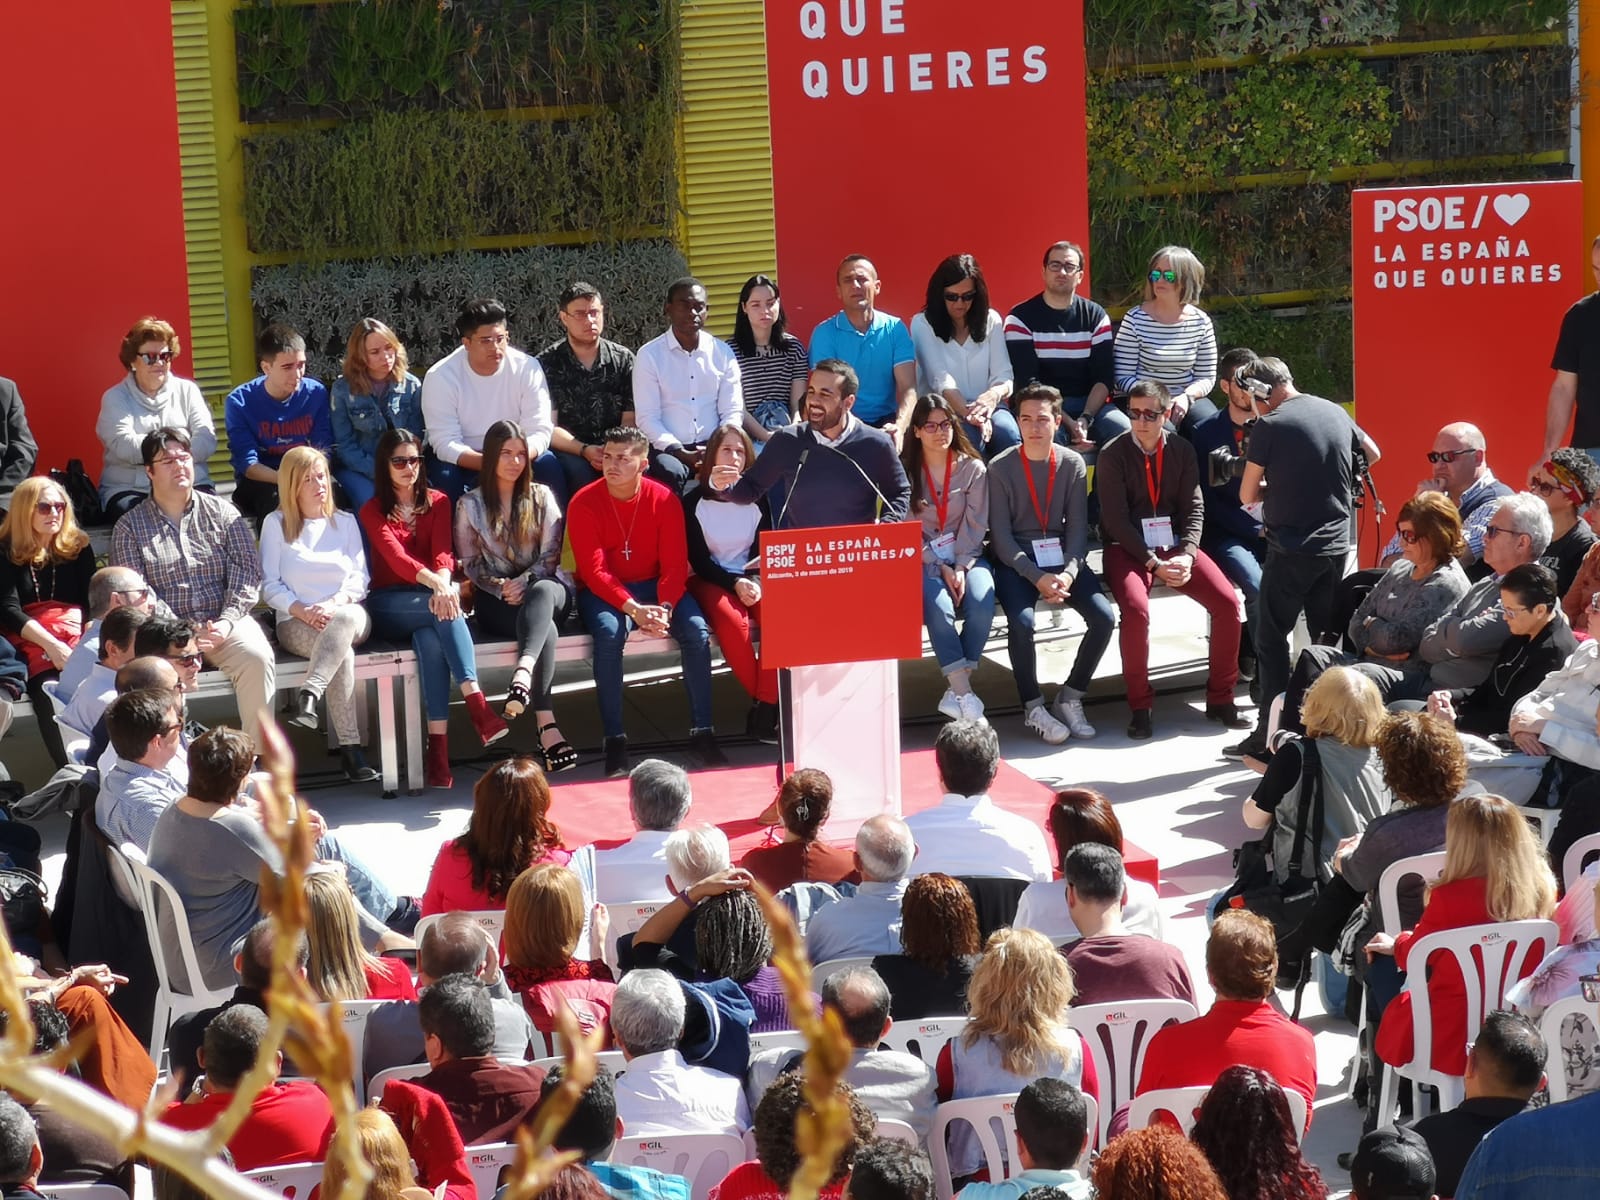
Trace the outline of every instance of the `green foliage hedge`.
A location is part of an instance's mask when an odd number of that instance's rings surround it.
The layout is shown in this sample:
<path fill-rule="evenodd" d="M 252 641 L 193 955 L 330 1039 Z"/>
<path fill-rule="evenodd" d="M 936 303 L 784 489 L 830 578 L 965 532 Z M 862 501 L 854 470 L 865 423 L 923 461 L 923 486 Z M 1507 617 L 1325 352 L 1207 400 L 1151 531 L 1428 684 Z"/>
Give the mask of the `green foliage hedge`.
<path fill-rule="evenodd" d="M 1246 345 L 1261 354 L 1280 356 L 1290 367 L 1298 389 L 1346 404 L 1354 398 L 1352 355 L 1352 316 L 1348 304 L 1320 304 L 1292 310 L 1274 310 L 1258 307 L 1239 307 L 1212 312 L 1219 350 Z"/>

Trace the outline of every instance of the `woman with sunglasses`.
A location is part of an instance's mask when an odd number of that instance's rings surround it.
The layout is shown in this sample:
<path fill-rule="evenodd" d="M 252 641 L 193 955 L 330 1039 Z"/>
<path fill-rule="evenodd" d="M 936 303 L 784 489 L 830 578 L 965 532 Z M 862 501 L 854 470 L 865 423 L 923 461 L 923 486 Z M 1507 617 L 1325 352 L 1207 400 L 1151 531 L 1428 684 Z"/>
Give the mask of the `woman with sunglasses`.
<path fill-rule="evenodd" d="M 950 255 L 937 266 L 929 280 L 924 309 L 912 318 L 911 333 L 917 364 L 919 394 L 940 393 L 964 424 L 968 441 L 982 448 L 986 459 L 1021 442 L 1019 428 L 1006 402 L 1012 393 L 1013 370 L 1005 344 L 1000 315 L 990 307 L 989 293 L 979 264 L 971 255 Z"/>
<path fill-rule="evenodd" d="M 181 347 L 172 325 L 150 315 L 137 321 L 122 340 L 118 357 L 127 374 L 103 394 L 95 431 L 105 450 L 99 491 L 106 518 L 113 521 L 149 494 L 150 482 L 140 448 L 147 434 L 168 427 L 184 429 L 190 439 L 195 471 L 194 487 L 213 491 L 206 463 L 218 446 L 214 422 L 207 402 L 195 382 L 174 375 L 170 366 Z"/>
<path fill-rule="evenodd" d="M 453 787 L 448 750 L 449 685 L 452 678 L 458 682 L 471 721 L 485 746 L 508 734 L 507 724 L 491 711 L 478 683 L 473 643 L 461 608 L 459 586 L 451 579 L 454 566 L 450 503 L 444 494 L 427 486 L 421 437 L 403 427 L 383 432 L 374 451 L 379 470 L 374 498 L 361 508 L 359 519 L 371 549 L 372 588 L 366 604 L 379 637 L 410 642 L 417 656 L 428 726 L 425 778 L 428 788 Z"/>
<path fill-rule="evenodd" d="M 551 773 L 576 767 L 578 756 L 557 725 L 551 698 L 559 627 L 572 602 L 574 585 L 560 565 L 565 524 L 559 505 L 550 489 L 533 480 L 527 435 L 515 421 L 495 421 L 485 432 L 478 487 L 464 494 L 455 513 L 455 548 L 464 573 L 475 584 L 477 620 L 482 628 L 497 637 L 517 640 L 518 656 L 503 714 L 510 721 L 532 706 L 539 731 L 544 771 Z"/>
<path fill-rule="evenodd" d="M 1582 449 L 1560 448 L 1530 474 L 1528 490 L 1540 496 L 1549 510 L 1552 522 L 1552 541 L 1539 560 L 1555 574 L 1558 591 L 1563 597 L 1570 590 L 1586 557 L 1597 542 L 1596 534 L 1581 515 L 1600 492 L 1600 467 Z"/>
<path fill-rule="evenodd" d="M 375 455 L 378 439 L 387 430 L 398 428 L 424 433 L 420 381 L 409 371 L 406 349 L 393 330 L 377 318 L 366 318 L 358 322 L 349 335 L 340 377 L 331 386 L 334 476 L 354 509 L 358 510 L 375 495 Z"/>
<path fill-rule="evenodd" d="M 11 498 L 9 510 L 0 525 L 0 632 L 25 660 L 28 676 L 27 688 L 46 749 L 58 767 L 66 764 L 65 750 L 44 685 L 56 679 L 80 637 L 95 563 L 88 537 L 79 528 L 66 492 L 47 476 L 31 476 L 18 484 Z"/>
<path fill-rule="evenodd" d="M 1196 306 L 1206 279 L 1203 266 L 1193 252 L 1182 246 L 1165 246 L 1150 258 L 1141 304 L 1126 313 L 1114 339 L 1115 372 L 1119 390 L 1125 392 L 1141 379 L 1159 382 L 1173 395 L 1170 425 L 1187 439 L 1196 425 L 1218 411 L 1208 397 L 1216 382 L 1218 350 L 1211 318 Z"/>
<path fill-rule="evenodd" d="M 993 577 L 983 553 L 988 529 L 988 483 L 985 463 L 970 444 L 952 400 L 938 393 L 920 396 L 912 412 L 911 433 L 900 456 L 911 485 L 909 512 L 921 521 L 923 578 L 922 610 L 931 643 L 948 687 L 937 708 L 952 719 L 983 720 L 984 706 L 971 687 L 971 675 L 980 661 L 992 627 L 996 602 Z"/>

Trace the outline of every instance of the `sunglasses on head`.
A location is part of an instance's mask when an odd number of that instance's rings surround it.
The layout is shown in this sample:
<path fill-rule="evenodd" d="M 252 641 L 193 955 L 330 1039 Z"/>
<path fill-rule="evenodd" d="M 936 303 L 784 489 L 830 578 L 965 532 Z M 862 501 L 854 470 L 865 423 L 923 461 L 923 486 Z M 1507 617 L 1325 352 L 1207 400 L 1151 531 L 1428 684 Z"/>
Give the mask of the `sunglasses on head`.
<path fill-rule="evenodd" d="M 1176 282 L 1178 278 L 1177 272 L 1172 269 L 1161 270 L 1159 269 L 1151 269 L 1148 274 L 1148 278 L 1151 283 L 1159 282 L 1163 280 L 1170 283 Z"/>
<path fill-rule="evenodd" d="M 968 291 L 956 292 L 947 291 L 943 293 L 945 301 L 951 303 L 970 303 L 975 299 L 977 294 L 976 290 L 966 290 Z"/>
<path fill-rule="evenodd" d="M 174 357 L 173 352 L 166 350 L 158 352 L 138 352 L 136 356 L 146 364 L 152 366 L 162 363 L 170 363 Z"/>

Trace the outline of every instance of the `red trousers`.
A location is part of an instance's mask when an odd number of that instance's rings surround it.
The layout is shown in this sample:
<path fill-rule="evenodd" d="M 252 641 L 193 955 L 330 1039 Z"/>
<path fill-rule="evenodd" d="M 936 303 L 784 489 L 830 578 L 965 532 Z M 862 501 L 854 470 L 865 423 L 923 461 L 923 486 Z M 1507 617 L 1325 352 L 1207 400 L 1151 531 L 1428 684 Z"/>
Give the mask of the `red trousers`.
<path fill-rule="evenodd" d="M 1119 645 L 1130 708 L 1134 711 L 1153 708 L 1154 694 L 1148 678 L 1150 612 L 1149 595 L 1155 577 L 1120 545 L 1113 543 L 1104 547 L 1102 574 L 1119 608 Z M 1179 590 L 1208 609 L 1211 619 L 1206 703 L 1231 704 L 1238 677 L 1237 659 L 1241 629 L 1238 595 L 1215 562 L 1202 551 L 1196 551 L 1191 579 Z"/>
<path fill-rule="evenodd" d="M 56 1006 L 66 1018 L 73 1038 L 88 1035 L 88 1041 L 79 1062 L 80 1072 L 84 1082 L 130 1108 L 141 1110 L 148 1100 L 157 1076 L 156 1069 L 144 1047 L 98 989 L 81 984 L 69 988 L 58 998 Z"/>
<path fill-rule="evenodd" d="M 696 577 L 690 577 L 687 586 L 709 624 L 729 668 L 745 689 L 755 700 L 776 704 L 778 700 L 778 684 L 776 671 L 760 667 L 752 636 L 760 621 L 760 602 L 748 608 L 729 590 Z"/>

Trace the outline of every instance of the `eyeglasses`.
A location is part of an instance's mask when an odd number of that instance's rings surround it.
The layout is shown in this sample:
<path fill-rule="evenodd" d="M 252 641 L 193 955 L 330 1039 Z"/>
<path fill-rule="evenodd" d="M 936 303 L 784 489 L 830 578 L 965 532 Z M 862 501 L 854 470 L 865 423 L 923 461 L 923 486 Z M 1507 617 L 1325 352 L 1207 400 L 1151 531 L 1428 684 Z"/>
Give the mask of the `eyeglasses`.
<path fill-rule="evenodd" d="M 1159 410 L 1144 410 L 1134 409 L 1130 407 L 1128 413 L 1130 420 L 1135 422 L 1156 423 L 1161 422 L 1164 418 L 1164 413 Z"/>
<path fill-rule="evenodd" d="M 170 654 L 166 656 L 169 661 L 176 665 L 187 667 L 198 667 L 203 661 L 203 656 L 200 652 L 197 651 L 185 654 Z"/>
<path fill-rule="evenodd" d="M 1475 449 L 1464 449 L 1459 450 L 1440 452 L 1430 452 L 1425 456 L 1430 464 L 1453 463 L 1458 459 L 1467 455 L 1481 454 L 1483 452 Z"/>
<path fill-rule="evenodd" d="M 1515 530 L 1490 524 L 1486 527 L 1484 535 L 1485 539 L 1492 539 L 1499 535 L 1512 536 L 1526 536 Z"/>
<path fill-rule="evenodd" d="M 183 451 L 171 452 L 158 456 L 152 460 L 152 465 L 180 465 L 192 463 L 193 457 L 190 453 Z"/>
<path fill-rule="evenodd" d="M 421 456 L 411 455 L 413 456 L 391 456 L 389 460 L 391 467 L 398 469 L 409 469 L 417 467 L 421 461 Z"/>
<path fill-rule="evenodd" d="M 1177 281 L 1178 276 L 1176 271 L 1171 269 L 1162 270 L 1158 269 L 1151 269 L 1148 274 L 1148 278 L 1151 283 L 1159 282 L 1163 280 L 1170 283 Z"/>
<path fill-rule="evenodd" d="M 1414 545 L 1422 538 L 1414 529 L 1404 528 L 1398 528 L 1397 535 L 1405 545 Z"/>
<path fill-rule="evenodd" d="M 919 428 L 939 434 L 945 433 L 952 430 L 953 426 L 951 422 L 947 420 L 935 421 L 930 420 L 923 423 Z"/>
<path fill-rule="evenodd" d="M 1531 610 L 1508 605 L 1502 602 L 1498 606 L 1501 613 L 1507 617 L 1519 617 L 1529 615 Z"/>
<path fill-rule="evenodd" d="M 131 603 L 136 605 L 144 602 L 151 592 L 148 587 L 132 589 L 114 589 L 113 594 L 132 598 Z"/>
<path fill-rule="evenodd" d="M 947 291 L 943 293 L 944 300 L 949 303 L 971 303 L 976 297 L 977 293 L 975 289 L 971 289 L 961 292 L 953 292 Z"/>
<path fill-rule="evenodd" d="M 147 365 L 152 366 L 159 364 L 170 363 L 175 356 L 169 349 L 157 352 L 138 352 L 135 356 Z"/>
<path fill-rule="evenodd" d="M 1054 273 L 1066 275 L 1081 272 L 1081 264 L 1056 260 L 1050 260 L 1045 265 L 1046 269 Z"/>
<path fill-rule="evenodd" d="M 39 515 L 51 515 L 62 514 L 66 511 L 67 505 L 65 501 L 41 501 L 36 503 L 35 510 Z"/>
<path fill-rule="evenodd" d="M 181 722 L 163 726 L 159 732 L 158 736 L 167 736 L 179 732 L 184 728 Z"/>
<path fill-rule="evenodd" d="M 1558 484 L 1537 479 L 1529 480 L 1528 486 L 1529 490 L 1543 496 L 1548 496 L 1564 492 L 1563 488 Z"/>

